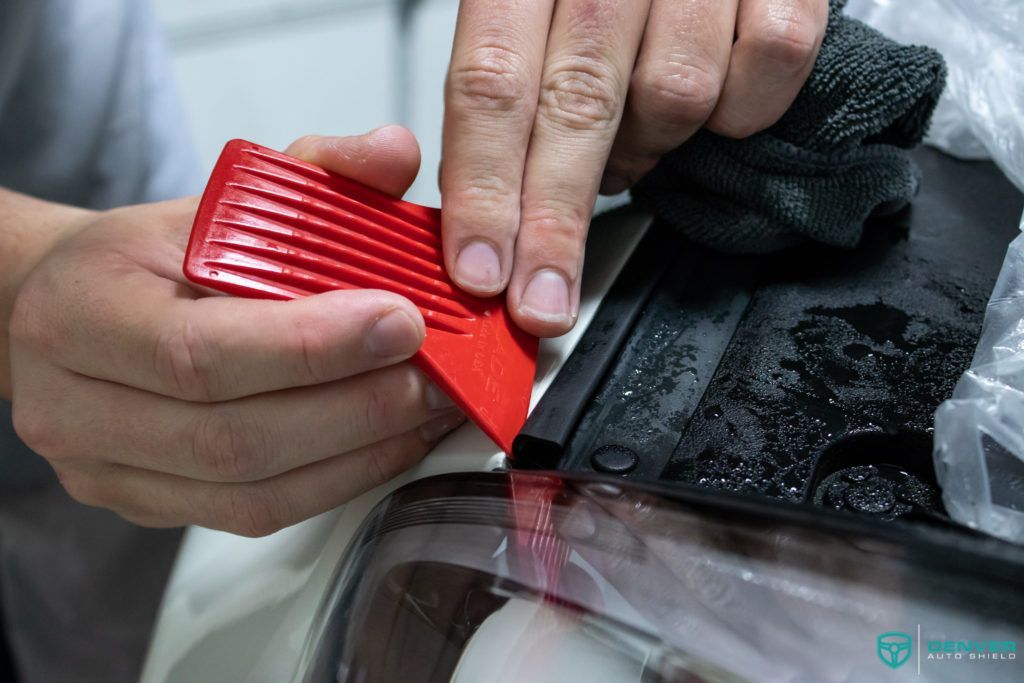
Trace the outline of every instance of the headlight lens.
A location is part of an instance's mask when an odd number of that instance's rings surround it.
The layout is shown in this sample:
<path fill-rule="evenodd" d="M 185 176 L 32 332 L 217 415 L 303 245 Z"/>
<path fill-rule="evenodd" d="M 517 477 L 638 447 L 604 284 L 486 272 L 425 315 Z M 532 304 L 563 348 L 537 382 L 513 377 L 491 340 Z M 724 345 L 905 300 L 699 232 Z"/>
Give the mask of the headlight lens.
<path fill-rule="evenodd" d="M 494 473 L 443 476 L 416 482 L 396 492 L 378 506 L 343 559 L 308 646 L 303 680 L 309 683 L 445 682 L 466 683 L 558 682 L 830 681 L 873 680 L 887 671 L 876 650 L 879 635 L 895 631 L 916 634 L 916 625 L 940 638 L 1022 642 L 1022 596 L 967 572 L 957 576 L 890 540 L 815 530 L 804 525 L 688 503 L 606 481 L 541 474 Z M 1014 680 L 1015 667 L 991 662 L 984 680 Z M 930 680 L 961 680 L 963 668 L 936 669 Z"/>

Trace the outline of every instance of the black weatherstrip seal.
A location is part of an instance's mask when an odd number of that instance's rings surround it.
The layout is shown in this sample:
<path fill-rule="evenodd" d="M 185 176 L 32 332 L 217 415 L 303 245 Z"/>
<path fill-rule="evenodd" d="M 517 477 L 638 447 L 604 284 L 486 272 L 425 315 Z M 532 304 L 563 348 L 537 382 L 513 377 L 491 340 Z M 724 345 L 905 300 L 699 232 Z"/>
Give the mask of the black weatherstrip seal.
<path fill-rule="evenodd" d="M 589 400 L 593 396 L 611 364 L 617 358 L 637 319 L 668 266 L 675 260 L 682 241 L 672 230 L 655 222 L 641 241 L 606 295 L 585 333 L 513 442 L 513 461 L 516 469 L 551 469 L 557 466 Z"/>

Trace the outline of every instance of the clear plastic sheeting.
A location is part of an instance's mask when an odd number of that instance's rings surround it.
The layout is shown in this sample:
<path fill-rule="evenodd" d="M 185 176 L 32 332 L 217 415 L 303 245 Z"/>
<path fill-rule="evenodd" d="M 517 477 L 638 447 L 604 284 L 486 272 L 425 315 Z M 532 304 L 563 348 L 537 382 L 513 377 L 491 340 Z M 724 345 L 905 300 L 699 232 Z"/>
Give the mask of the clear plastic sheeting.
<path fill-rule="evenodd" d="M 964 374 L 954 391 L 953 399 L 942 404 L 935 415 L 935 466 L 947 510 L 957 521 L 1007 540 L 1024 544 L 1024 234 L 1012 241 L 986 313 L 982 335 L 970 369 Z"/>
<path fill-rule="evenodd" d="M 849 15 L 862 20 L 900 42 L 928 45 L 940 51 L 947 61 L 949 72 L 947 87 L 934 114 L 927 142 L 957 157 L 970 159 L 991 158 L 1020 189 L 1024 192 L 1024 2 L 1016 0 L 850 0 L 846 10 Z"/>

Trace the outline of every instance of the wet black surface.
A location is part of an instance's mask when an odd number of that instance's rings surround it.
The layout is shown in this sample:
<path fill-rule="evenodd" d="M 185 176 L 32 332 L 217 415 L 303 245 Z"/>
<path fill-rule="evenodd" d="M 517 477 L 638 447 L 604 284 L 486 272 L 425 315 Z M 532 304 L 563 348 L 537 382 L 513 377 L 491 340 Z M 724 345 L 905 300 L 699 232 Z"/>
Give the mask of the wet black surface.
<path fill-rule="evenodd" d="M 929 432 L 934 408 L 950 394 L 957 378 L 970 361 L 989 282 L 968 282 L 965 277 L 951 287 L 939 285 L 936 264 L 907 256 L 904 245 L 894 245 L 890 258 L 857 274 L 778 282 L 758 289 L 703 399 L 712 410 L 697 411 L 689 422 L 667 469 L 668 477 L 734 490 L 757 490 L 776 497 L 803 499 L 816 457 L 834 441 L 853 431 L 885 432 L 904 431 Z M 801 264 L 793 262 L 786 267 L 797 277 Z"/>
<path fill-rule="evenodd" d="M 877 516 L 886 520 L 896 519 L 921 509 L 930 512 L 939 512 L 941 508 L 936 487 L 926 483 L 902 467 L 890 465 L 860 465 L 842 469 L 829 475 L 816 487 L 813 500 L 815 504 L 841 510 Z"/>
<path fill-rule="evenodd" d="M 597 449 L 591 457 L 591 466 L 597 471 L 614 474 L 623 474 L 633 471 L 639 462 L 639 455 L 631 449 L 623 446 L 613 445 L 604 445 Z"/>
<path fill-rule="evenodd" d="M 890 520 L 915 510 L 933 513 L 941 509 L 931 465 L 932 414 L 969 364 L 981 325 L 985 305 L 1009 241 L 1016 235 L 1022 202 L 1019 194 L 992 164 L 957 162 L 928 149 L 915 153 L 924 174 L 923 191 L 911 208 L 897 215 L 869 223 L 863 242 L 855 251 L 805 247 L 766 257 L 725 256 L 677 242 L 670 267 L 651 297 L 611 369 L 588 404 L 561 461 L 561 469 L 594 470 L 600 450 L 611 445 L 638 454 L 638 464 L 620 472 L 625 478 L 681 482 L 707 488 L 754 493 L 792 501 L 807 501 Z"/>

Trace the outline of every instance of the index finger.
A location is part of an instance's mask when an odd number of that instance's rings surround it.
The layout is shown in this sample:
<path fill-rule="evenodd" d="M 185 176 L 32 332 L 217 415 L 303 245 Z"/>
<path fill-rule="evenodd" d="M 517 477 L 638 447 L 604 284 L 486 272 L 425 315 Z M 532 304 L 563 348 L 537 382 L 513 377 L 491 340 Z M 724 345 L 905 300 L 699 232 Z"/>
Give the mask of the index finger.
<path fill-rule="evenodd" d="M 514 245 L 519 224 L 521 187 L 528 143 L 537 102 L 540 75 L 554 0 L 510 3 L 497 0 L 467 0 L 460 4 L 450 67 L 446 83 L 441 180 L 445 261 L 453 280 L 463 289 L 479 295 L 493 295 L 506 288 L 511 272 Z"/>
<path fill-rule="evenodd" d="M 623 0 L 595 3 L 585 0 L 561 0 L 556 8 L 543 73 L 539 105 L 531 137 L 522 192 L 522 214 L 508 299 L 511 316 L 520 327 L 535 335 L 548 337 L 564 334 L 574 325 L 578 312 L 584 245 L 599 184 L 621 117 L 629 80 L 646 20 L 650 0 Z"/>

